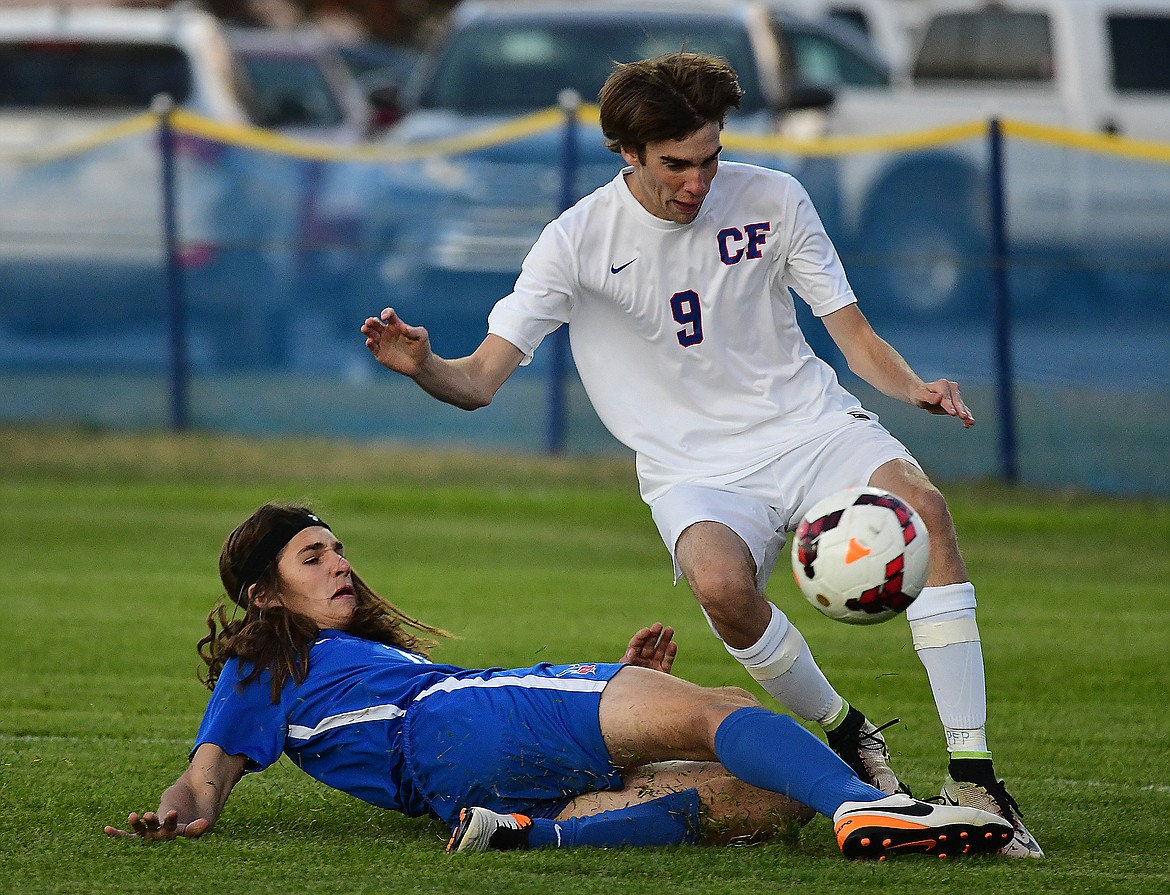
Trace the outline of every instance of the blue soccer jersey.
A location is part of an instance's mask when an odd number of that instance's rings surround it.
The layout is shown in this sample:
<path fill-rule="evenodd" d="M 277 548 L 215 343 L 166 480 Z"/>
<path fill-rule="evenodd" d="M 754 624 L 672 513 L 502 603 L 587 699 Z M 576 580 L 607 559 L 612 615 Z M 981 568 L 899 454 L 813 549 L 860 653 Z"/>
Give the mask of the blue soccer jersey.
<path fill-rule="evenodd" d="M 397 810 L 412 816 L 426 813 L 426 806 L 408 786 L 402 787 L 402 717 L 417 693 L 461 670 L 451 666 L 434 664 L 420 655 L 332 630 L 323 631 L 310 650 L 308 675 L 304 683 L 287 682 L 277 703 L 271 703 L 271 676 L 266 670 L 246 686 L 239 683 L 251 668 L 232 658 L 224 665 L 198 732 L 195 746 L 211 742 L 230 754 L 245 755 L 249 772 L 263 770 L 286 753 L 300 768 L 323 783 L 381 807 Z"/>
<path fill-rule="evenodd" d="M 271 676 L 266 670 L 246 685 L 241 682 L 251 668 L 233 658 L 225 663 L 197 734 L 195 748 L 207 742 L 247 759 L 246 771 L 261 771 L 285 754 L 305 772 L 329 786 L 378 806 L 413 816 L 429 813 L 448 821 L 467 803 L 508 811 L 525 809 L 543 816 L 577 792 L 621 786 L 601 738 L 596 712 L 602 689 L 621 665 L 596 664 L 473 671 L 435 663 L 415 653 L 326 629 L 312 646 L 305 682 L 287 681 L 277 703 L 271 702 Z M 407 714 L 420 719 L 417 734 L 411 731 Z M 544 763 L 532 760 L 534 751 L 546 755 Z"/>

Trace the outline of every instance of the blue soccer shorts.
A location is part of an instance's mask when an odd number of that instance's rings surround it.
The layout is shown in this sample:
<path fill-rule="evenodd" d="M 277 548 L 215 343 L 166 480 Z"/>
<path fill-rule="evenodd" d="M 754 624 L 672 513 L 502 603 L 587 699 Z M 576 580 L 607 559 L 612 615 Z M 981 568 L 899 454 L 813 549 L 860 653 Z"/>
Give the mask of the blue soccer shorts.
<path fill-rule="evenodd" d="M 403 733 L 405 769 L 434 816 L 454 826 L 462 807 L 480 806 L 504 813 L 517 812 L 537 817 L 555 817 L 569 800 L 585 792 L 622 788 L 621 774 L 612 763 L 601 734 L 598 712 L 602 690 L 623 664 L 541 665 L 526 669 L 468 671 L 420 693 L 405 715 Z"/>

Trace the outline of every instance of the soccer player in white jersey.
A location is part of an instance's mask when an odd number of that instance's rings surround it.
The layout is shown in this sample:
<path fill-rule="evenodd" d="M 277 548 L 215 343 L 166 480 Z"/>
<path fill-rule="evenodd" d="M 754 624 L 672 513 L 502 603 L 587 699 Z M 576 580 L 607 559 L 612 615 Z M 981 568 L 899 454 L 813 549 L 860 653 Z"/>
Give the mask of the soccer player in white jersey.
<path fill-rule="evenodd" d="M 486 405 L 518 366 L 528 362 L 544 337 L 566 323 L 576 366 L 598 416 L 616 437 L 635 452 L 640 489 L 674 561 L 676 578 L 685 577 L 718 637 L 759 684 L 795 715 L 821 725 L 831 746 L 866 780 L 888 793 L 900 790 L 882 733 L 828 683 L 799 631 L 765 595 L 765 586 L 790 527 L 818 500 L 847 486 L 874 485 L 900 495 L 920 512 L 932 536 L 928 585 L 907 612 L 915 649 L 926 669 L 944 730 L 950 761 L 942 795 L 950 803 L 985 805 L 1011 821 L 1017 833 L 1005 854 L 1043 856 L 993 765 L 985 730 L 986 693 L 975 598 L 945 499 L 905 448 L 839 383 L 833 369 L 814 354 L 797 324 L 791 289 L 808 303 L 856 374 L 882 392 L 934 414 L 953 416 L 967 428 L 976 422 L 953 380 L 924 381 L 868 324 L 806 191 L 792 176 L 771 169 L 720 161 L 723 119 L 743 96 L 735 74 L 720 58 L 679 53 L 616 67 L 600 93 L 601 125 L 608 145 L 628 167 L 546 227 L 526 259 L 513 291 L 492 309 L 484 342 L 468 357 L 447 360 L 432 353 L 426 329 L 409 325 L 388 308 L 362 325 L 368 349 L 385 367 L 408 376 L 438 399 L 469 410 Z"/>

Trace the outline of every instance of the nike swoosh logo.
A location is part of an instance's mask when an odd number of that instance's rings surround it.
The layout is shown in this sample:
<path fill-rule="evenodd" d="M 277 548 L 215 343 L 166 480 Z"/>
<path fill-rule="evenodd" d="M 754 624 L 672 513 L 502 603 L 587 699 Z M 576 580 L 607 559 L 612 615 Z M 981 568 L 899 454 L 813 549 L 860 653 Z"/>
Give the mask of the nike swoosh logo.
<path fill-rule="evenodd" d="M 612 264 L 610 270 L 611 274 L 616 274 L 623 270 L 635 261 L 637 260 L 636 256 L 635 258 L 628 262 L 620 266 L 613 266 Z"/>
<path fill-rule="evenodd" d="M 934 810 L 932 806 L 918 801 L 914 801 L 907 805 L 889 806 L 884 805 L 873 807 L 862 805 L 846 813 L 841 820 L 842 823 L 858 821 L 864 823 L 869 822 L 872 817 L 874 822 L 880 822 L 881 815 L 901 815 L 907 817 L 924 817 L 930 815 Z"/>
<path fill-rule="evenodd" d="M 926 816 L 932 813 L 934 809 L 930 805 L 916 801 L 908 805 L 902 806 L 882 806 L 879 810 L 884 812 L 901 814 L 907 816 Z"/>

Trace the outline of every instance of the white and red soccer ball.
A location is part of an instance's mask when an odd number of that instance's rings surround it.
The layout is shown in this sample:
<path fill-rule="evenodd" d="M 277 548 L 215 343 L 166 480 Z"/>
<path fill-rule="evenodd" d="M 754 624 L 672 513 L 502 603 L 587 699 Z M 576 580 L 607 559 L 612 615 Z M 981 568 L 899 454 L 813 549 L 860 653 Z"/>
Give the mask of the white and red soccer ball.
<path fill-rule="evenodd" d="M 810 603 L 829 618 L 852 624 L 871 624 L 887 620 L 905 611 L 923 588 L 928 572 L 929 536 L 920 515 L 901 498 L 881 489 L 868 487 L 843 490 L 814 504 L 797 526 L 792 547 L 792 563 L 795 580 Z"/>

